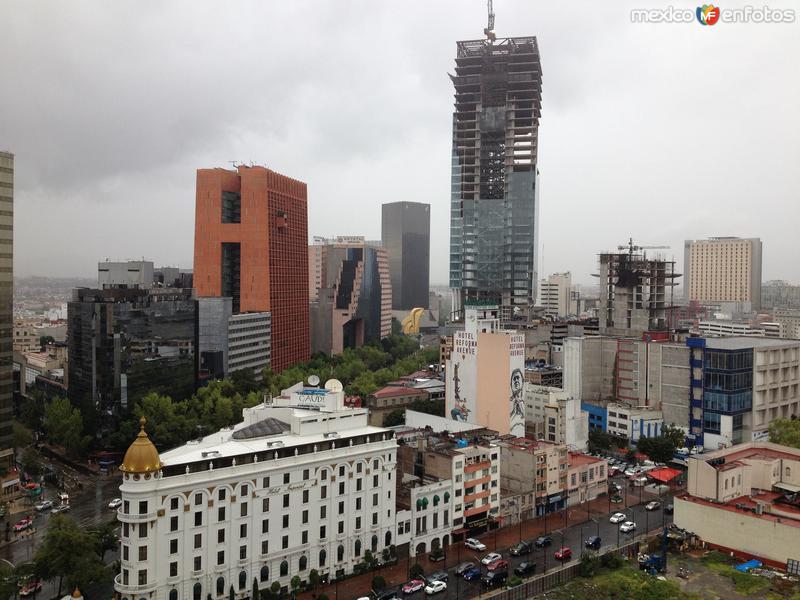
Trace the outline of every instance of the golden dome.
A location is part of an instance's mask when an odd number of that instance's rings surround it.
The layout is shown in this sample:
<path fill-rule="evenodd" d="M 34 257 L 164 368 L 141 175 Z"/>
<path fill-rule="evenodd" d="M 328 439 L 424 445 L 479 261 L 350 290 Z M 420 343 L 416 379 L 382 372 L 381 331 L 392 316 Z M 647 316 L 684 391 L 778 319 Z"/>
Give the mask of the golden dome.
<path fill-rule="evenodd" d="M 157 450 L 154 444 L 152 443 L 144 429 L 146 419 L 141 416 L 140 423 L 141 429 L 136 438 L 126 452 L 121 466 L 120 470 L 127 473 L 141 474 L 155 472 L 161 468 L 160 458 Z"/>

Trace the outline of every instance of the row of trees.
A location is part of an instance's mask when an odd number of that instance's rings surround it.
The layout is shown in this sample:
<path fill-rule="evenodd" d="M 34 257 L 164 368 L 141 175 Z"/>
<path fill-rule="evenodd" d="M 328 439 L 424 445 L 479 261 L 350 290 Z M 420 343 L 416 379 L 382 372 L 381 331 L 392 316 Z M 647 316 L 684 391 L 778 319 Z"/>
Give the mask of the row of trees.
<path fill-rule="evenodd" d="M 793 416 L 791 419 L 776 419 L 772 421 L 769 427 L 769 439 L 771 442 L 800 449 L 800 420 Z"/>
<path fill-rule="evenodd" d="M 637 451 L 646 455 L 654 462 L 666 463 L 672 460 L 677 449 L 683 447 L 685 442 L 685 433 L 681 428 L 670 425 L 666 425 L 662 430 L 661 435 L 653 437 L 640 437 L 637 443 Z M 605 452 L 615 450 L 624 450 L 628 448 L 628 441 L 626 437 L 611 434 L 601 431 L 590 431 L 589 436 L 589 452 Z M 626 458 L 630 458 L 636 453 L 630 449 Z"/>

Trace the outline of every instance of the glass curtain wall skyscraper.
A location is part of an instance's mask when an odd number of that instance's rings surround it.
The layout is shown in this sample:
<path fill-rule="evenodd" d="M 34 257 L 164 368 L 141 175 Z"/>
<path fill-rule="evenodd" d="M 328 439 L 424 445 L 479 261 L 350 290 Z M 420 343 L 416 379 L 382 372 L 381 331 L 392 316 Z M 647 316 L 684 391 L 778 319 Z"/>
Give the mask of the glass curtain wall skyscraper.
<path fill-rule="evenodd" d="M 461 318 L 465 303 L 486 301 L 500 304 L 502 318 L 527 317 L 536 300 L 538 223 L 538 181 L 537 158 L 542 76 L 536 37 L 517 37 L 457 42 L 456 73 L 450 76 L 455 89 L 455 110 L 453 120 L 451 203 L 450 286 L 452 291 L 454 317 Z"/>

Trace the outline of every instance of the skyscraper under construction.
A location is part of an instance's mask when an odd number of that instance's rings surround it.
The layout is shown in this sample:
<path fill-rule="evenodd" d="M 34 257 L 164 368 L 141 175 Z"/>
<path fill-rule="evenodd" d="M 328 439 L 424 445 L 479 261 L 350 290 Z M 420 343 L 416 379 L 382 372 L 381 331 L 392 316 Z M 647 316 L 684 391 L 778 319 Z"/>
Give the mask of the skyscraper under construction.
<path fill-rule="evenodd" d="M 456 73 L 450 76 L 455 89 L 455 111 L 453 115 L 451 202 L 450 283 L 453 296 L 453 314 L 462 317 L 464 302 L 487 301 L 499 303 L 503 318 L 526 317 L 535 301 L 537 276 L 538 208 L 538 172 L 537 168 L 538 128 L 541 106 L 541 68 L 536 37 L 496 38 L 493 31 L 493 15 L 490 8 L 489 26 L 485 31 L 487 39 L 457 42 Z"/>

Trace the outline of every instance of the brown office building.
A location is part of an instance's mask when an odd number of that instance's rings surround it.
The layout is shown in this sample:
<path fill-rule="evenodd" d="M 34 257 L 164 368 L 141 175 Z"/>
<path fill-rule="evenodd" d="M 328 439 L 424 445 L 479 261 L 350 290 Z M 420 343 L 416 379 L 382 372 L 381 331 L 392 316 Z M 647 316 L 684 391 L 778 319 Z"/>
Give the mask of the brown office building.
<path fill-rule="evenodd" d="M 272 316 L 272 343 L 271 366 L 274 371 L 280 371 L 293 364 L 308 360 L 310 355 L 309 324 L 307 203 L 307 184 L 261 167 L 239 166 L 236 171 L 221 169 L 198 169 L 197 176 L 194 268 L 194 284 L 199 297 L 232 297 L 234 313 L 270 311 Z"/>

